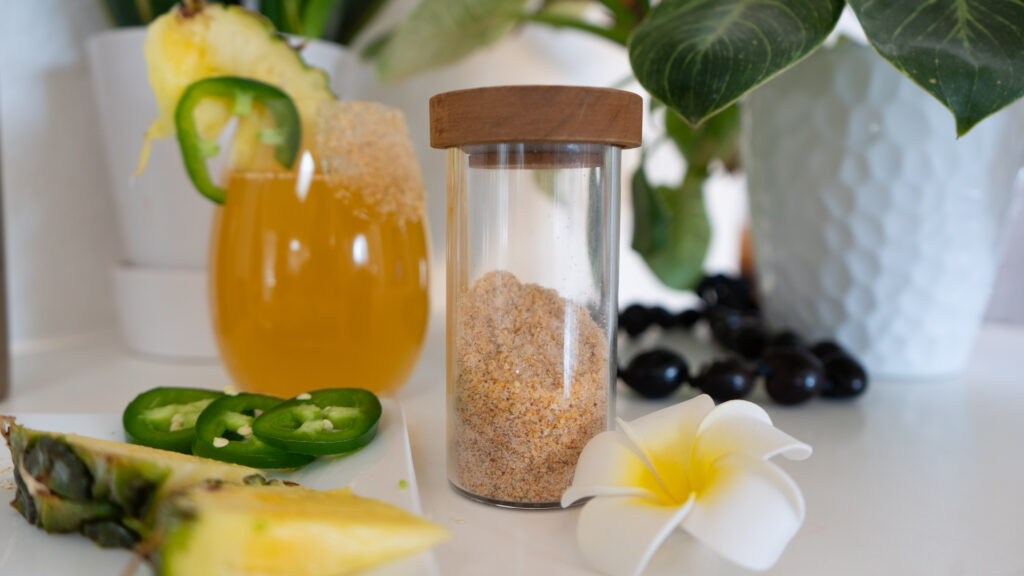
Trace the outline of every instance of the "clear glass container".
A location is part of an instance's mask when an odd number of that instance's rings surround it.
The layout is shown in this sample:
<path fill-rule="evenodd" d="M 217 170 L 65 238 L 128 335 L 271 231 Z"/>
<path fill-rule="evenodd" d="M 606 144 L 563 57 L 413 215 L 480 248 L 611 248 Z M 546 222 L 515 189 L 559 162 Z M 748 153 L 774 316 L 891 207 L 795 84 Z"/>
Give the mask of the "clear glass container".
<path fill-rule="evenodd" d="M 209 274 L 211 316 L 220 354 L 232 379 L 243 390 L 287 397 L 312 389 L 358 386 L 387 396 L 398 391 L 414 368 L 424 339 L 429 314 L 428 281 L 429 248 L 423 189 L 413 146 L 400 111 L 371 102 L 333 102 L 321 104 L 314 122 L 303 130 L 307 136 L 294 169 L 283 169 L 271 158 L 257 158 L 243 167 L 233 166 L 226 176 L 226 199 L 214 217 Z"/>
<path fill-rule="evenodd" d="M 472 499 L 500 506 L 520 508 L 558 508 L 562 494 L 571 483 L 578 456 L 590 438 L 607 429 L 614 418 L 615 346 L 616 337 L 621 143 L 538 141 L 483 142 L 448 147 L 447 290 L 447 421 L 448 477 L 455 490 Z"/>

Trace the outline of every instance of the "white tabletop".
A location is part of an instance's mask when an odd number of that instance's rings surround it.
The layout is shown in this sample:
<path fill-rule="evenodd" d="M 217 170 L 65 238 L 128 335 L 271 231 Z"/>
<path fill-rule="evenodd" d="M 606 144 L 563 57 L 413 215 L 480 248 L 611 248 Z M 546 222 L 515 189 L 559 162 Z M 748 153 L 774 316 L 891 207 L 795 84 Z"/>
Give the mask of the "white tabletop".
<path fill-rule="evenodd" d="M 807 521 L 770 574 L 804 576 L 941 574 L 981 576 L 1024 575 L 1024 550 L 1017 529 L 1024 524 L 1024 390 L 1020 357 L 1024 355 L 1024 329 L 989 325 L 982 330 L 969 368 L 963 379 L 941 382 L 873 382 L 867 394 L 855 402 L 818 401 L 791 408 L 772 405 L 760 390 L 749 398 L 765 406 L 778 427 L 813 446 L 815 455 L 803 462 L 780 462 L 803 489 L 808 509 Z M 597 573 L 583 565 L 575 544 L 576 510 L 519 512 L 493 508 L 468 501 L 450 490 L 446 478 L 444 434 L 443 328 L 435 322 L 417 372 L 398 396 L 405 407 L 415 466 L 425 514 L 452 529 L 455 537 L 436 551 L 443 576 L 480 575 L 567 576 Z M 150 387 L 182 385 L 221 388 L 230 381 L 219 364 L 169 362 L 128 354 L 113 339 L 98 339 L 73 346 L 15 356 L 12 395 L 0 405 L 0 412 L 119 412 L 134 395 Z M 667 401 L 644 401 L 621 389 L 618 412 L 627 420 L 692 395 L 686 390 Z M 671 538 L 645 574 L 670 574 Z M 705 575 L 747 574 L 722 561 L 709 564 Z M 709 352 L 692 343 L 670 338 L 670 345 L 682 345 L 695 360 Z"/>

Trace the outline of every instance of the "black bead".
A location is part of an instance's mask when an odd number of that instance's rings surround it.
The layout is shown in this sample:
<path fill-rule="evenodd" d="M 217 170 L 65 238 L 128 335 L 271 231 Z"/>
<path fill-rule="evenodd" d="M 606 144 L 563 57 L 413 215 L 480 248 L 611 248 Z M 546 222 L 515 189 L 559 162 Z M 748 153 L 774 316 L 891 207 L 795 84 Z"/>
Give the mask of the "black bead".
<path fill-rule="evenodd" d="M 866 372 L 862 365 L 853 358 L 845 354 L 832 354 L 824 363 L 825 380 L 822 392 L 823 396 L 835 398 L 846 398 L 860 395 L 866 390 L 869 380 Z"/>
<path fill-rule="evenodd" d="M 763 360 L 769 370 L 765 383 L 766 391 L 773 400 L 781 404 L 798 404 L 806 401 L 821 393 L 824 383 L 824 371 L 821 361 L 805 349 L 789 347 L 785 348 L 774 347 L 765 351 Z"/>
<path fill-rule="evenodd" d="M 643 333 L 650 325 L 650 316 L 646 307 L 638 304 L 632 304 L 620 313 L 618 319 L 618 324 L 620 329 L 625 331 L 630 337 L 635 337 Z"/>
<path fill-rule="evenodd" d="M 625 383 L 642 396 L 649 398 L 660 398 L 670 395 L 689 379 L 689 369 L 685 360 L 677 354 L 671 351 L 663 349 L 655 349 L 638 354 L 630 363 L 627 369 L 620 375 Z"/>
<path fill-rule="evenodd" d="M 744 323 L 738 331 L 735 340 L 735 351 L 748 360 L 754 360 L 758 358 L 766 347 L 769 339 L 767 334 L 759 322 L 751 320 Z"/>
<path fill-rule="evenodd" d="M 733 278 L 719 274 L 704 277 L 695 290 L 698 296 L 709 306 L 719 306 L 729 308 L 734 310 L 751 312 L 756 310 L 757 306 L 753 298 L 749 283 L 744 278 Z"/>
<path fill-rule="evenodd" d="M 722 360 L 718 360 L 704 367 L 699 376 L 695 379 L 694 384 L 704 392 L 708 394 L 717 402 L 743 398 L 753 389 L 755 382 L 755 375 L 745 363 L 735 358 L 728 358 Z"/>
<path fill-rule="evenodd" d="M 720 345 L 730 350 L 734 348 L 739 331 L 744 322 L 744 315 L 740 312 L 729 308 L 721 307 L 714 307 L 707 310 L 707 319 L 713 336 Z"/>
<path fill-rule="evenodd" d="M 715 306 L 724 305 L 722 298 L 728 289 L 728 278 L 721 274 L 715 275 L 705 276 L 699 283 L 695 290 L 696 294 L 704 301 L 707 306 Z"/>
<path fill-rule="evenodd" d="M 785 330 L 775 334 L 769 342 L 769 345 L 773 347 L 786 348 L 800 348 L 805 347 L 805 341 L 797 334 L 791 330 Z"/>
<path fill-rule="evenodd" d="M 814 355 L 824 362 L 826 359 L 834 354 L 847 354 L 845 350 L 839 345 L 833 341 L 829 340 L 824 340 L 813 345 L 810 350 Z"/>
<path fill-rule="evenodd" d="M 699 310 L 693 309 L 685 310 L 675 315 L 674 319 L 677 326 L 687 329 L 691 328 L 702 318 L 702 314 Z"/>
<path fill-rule="evenodd" d="M 671 328 L 675 325 L 675 316 L 664 308 L 659 306 L 652 307 L 647 310 L 649 321 L 651 325 L 656 325 L 666 329 Z"/>

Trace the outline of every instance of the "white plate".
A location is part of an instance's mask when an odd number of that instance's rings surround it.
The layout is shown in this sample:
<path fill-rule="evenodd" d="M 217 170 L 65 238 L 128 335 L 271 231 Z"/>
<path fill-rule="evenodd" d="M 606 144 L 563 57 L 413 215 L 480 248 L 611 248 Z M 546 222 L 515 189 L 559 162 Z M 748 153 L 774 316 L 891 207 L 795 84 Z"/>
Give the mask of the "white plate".
<path fill-rule="evenodd" d="M 383 410 L 377 438 L 363 449 L 345 457 L 322 458 L 301 470 L 275 476 L 296 481 L 307 487 L 318 489 L 350 488 L 359 495 L 384 501 L 416 514 L 422 514 L 403 411 L 399 402 L 382 398 Z M 11 456 L 8 450 L 0 448 L 0 573 L 4 576 L 61 576 L 72 574 L 87 576 L 120 576 L 132 558 L 130 552 L 119 550 L 104 550 L 80 535 L 49 535 L 28 523 L 11 507 L 3 505 L 14 497 Z M 18 423 L 33 428 L 124 441 L 120 414 L 17 414 Z M 366 576 L 430 576 L 438 573 L 431 551 L 366 572 Z M 146 564 L 136 574 L 149 576 L 153 573 Z"/>

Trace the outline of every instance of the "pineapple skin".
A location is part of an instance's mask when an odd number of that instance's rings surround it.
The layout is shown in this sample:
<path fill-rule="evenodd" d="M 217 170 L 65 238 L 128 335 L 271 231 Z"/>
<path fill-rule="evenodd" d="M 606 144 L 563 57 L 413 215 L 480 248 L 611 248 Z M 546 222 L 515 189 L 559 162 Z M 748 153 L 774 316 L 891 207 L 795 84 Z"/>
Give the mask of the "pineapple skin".
<path fill-rule="evenodd" d="M 354 495 L 350 490 L 315 491 L 299 487 L 249 486 L 226 485 L 218 487 L 196 487 L 168 500 L 160 524 L 165 527 L 165 538 L 154 563 L 162 576 L 188 576 L 200 574 L 211 576 L 342 576 L 426 550 L 451 536 L 448 530 L 425 519 L 383 502 Z"/>
<path fill-rule="evenodd" d="M 29 429 L 19 425 L 12 418 L 0 416 L 0 430 L 11 452 L 17 489 L 12 505 L 30 522 L 49 532 L 77 532 L 94 522 L 113 521 L 128 527 L 141 538 L 147 537 L 152 527 L 157 503 L 166 495 L 184 487 L 211 480 L 240 483 L 263 478 L 259 470 L 152 448 L 75 435 Z M 32 469 L 44 469 L 33 474 Z"/>

